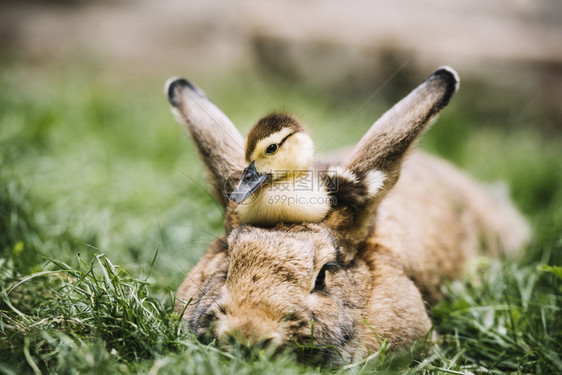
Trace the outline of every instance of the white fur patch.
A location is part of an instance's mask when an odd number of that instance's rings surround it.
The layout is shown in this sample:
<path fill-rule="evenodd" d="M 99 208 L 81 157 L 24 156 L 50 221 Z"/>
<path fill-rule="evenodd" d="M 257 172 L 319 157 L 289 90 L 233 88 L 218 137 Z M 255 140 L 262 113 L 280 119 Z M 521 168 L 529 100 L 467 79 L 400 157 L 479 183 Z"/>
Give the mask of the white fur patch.
<path fill-rule="evenodd" d="M 367 186 L 369 195 L 373 197 L 382 189 L 384 185 L 384 181 L 386 180 L 386 175 L 382 172 L 378 170 L 374 170 L 369 172 L 365 178 L 365 182 Z"/>
<path fill-rule="evenodd" d="M 337 177 L 344 178 L 354 183 L 358 183 L 358 179 L 356 175 L 352 172 L 342 166 L 330 166 L 328 169 L 327 174 L 331 177 Z"/>

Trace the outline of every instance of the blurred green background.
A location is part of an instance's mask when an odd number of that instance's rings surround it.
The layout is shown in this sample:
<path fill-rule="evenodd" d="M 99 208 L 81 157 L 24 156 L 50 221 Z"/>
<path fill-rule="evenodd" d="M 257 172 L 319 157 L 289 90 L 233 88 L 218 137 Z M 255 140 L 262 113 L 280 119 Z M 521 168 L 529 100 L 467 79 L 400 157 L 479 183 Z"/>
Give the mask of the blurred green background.
<path fill-rule="evenodd" d="M 514 200 L 537 233 L 522 262 L 562 263 L 562 70 L 560 12 L 551 1 L 517 2 L 500 9 L 482 2 L 460 2 L 455 6 L 437 1 L 422 5 L 402 0 L 395 4 L 369 5 L 355 1 L 344 8 L 335 2 L 309 2 L 301 8 L 294 2 L 274 2 L 267 5 L 251 1 L 173 2 L 161 7 L 145 1 L 87 3 L 82 1 L 34 2 L 0 5 L 0 89 L 0 256 L 4 279 L 42 270 L 48 257 L 74 265 L 100 251 L 134 275 L 148 277 L 151 292 L 160 298 L 175 289 L 215 236 L 222 235 L 222 214 L 209 195 L 202 164 L 184 130 L 174 120 L 161 88 L 168 77 L 180 74 L 193 81 L 234 121 L 244 134 L 260 115 L 279 108 L 292 111 L 308 126 L 322 152 L 355 143 L 385 110 L 417 85 L 438 66 L 448 64 L 459 70 L 462 88 L 421 142 L 421 147 L 446 158 L 487 183 L 506 182 Z M 391 22 L 404 6 L 411 6 L 402 19 Z"/>
<path fill-rule="evenodd" d="M 8 255 L 20 241 L 22 267 L 41 267 L 41 255 L 70 261 L 77 252 L 84 255 L 100 251 L 129 270 L 145 271 L 157 250 L 158 256 L 152 274 L 155 288 L 175 288 L 212 239 L 222 233 L 221 213 L 209 197 L 203 167 L 182 128 L 174 121 L 162 91 L 163 83 L 169 76 L 182 75 L 194 81 L 245 132 L 264 113 L 278 109 L 292 110 L 311 130 L 320 152 L 355 143 L 384 110 L 410 91 L 439 65 L 451 64 L 461 75 L 461 90 L 420 145 L 452 161 L 486 182 L 507 182 L 516 203 L 540 231 L 560 230 L 562 171 L 561 123 L 562 67 L 556 51 L 548 52 L 548 37 L 540 53 L 530 49 L 525 60 L 509 51 L 528 48 L 517 36 L 493 35 L 499 49 L 504 41 L 516 44 L 500 59 L 467 34 L 486 27 L 486 17 L 493 18 L 508 31 L 537 29 L 537 21 L 545 21 L 547 2 L 525 21 L 519 16 L 530 10 L 513 5 L 507 13 L 472 5 L 470 17 L 455 29 L 459 44 L 471 40 L 475 51 L 458 52 L 458 48 L 411 46 L 418 34 L 407 32 L 412 41 L 390 26 L 383 31 L 396 37 L 395 45 L 375 39 L 370 43 L 356 44 L 351 35 L 376 35 L 360 14 L 371 12 L 369 18 L 384 19 L 383 10 L 391 15 L 403 4 L 361 7 L 358 3 L 339 16 L 342 27 L 356 24 L 360 30 L 331 31 L 335 25 L 325 24 L 343 10 L 336 3 L 310 4 L 303 10 L 317 10 L 318 20 L 300 21 L 294 3 L 276 2 L 266 6 L 242 1 L 229 6 L 221 2 L 172 3 L 160 8 L 147 2 L 91 3 L 75 1 L 3 5 L 3 57 L 0 67 L 0 135 L 2 175 L 2 201 L 20 200 L 25 213 L 4 211 L 3 252 Z M 419 7 L 421 13 L 462 19 L 467 9 L 438 5 Z M 300 32 L 297 38 L 276 26 L 278 18 L 293 12 L 296 18 L 286 26 Z M 544 35 L 559 35 L 560 27 L 544 28 Z M 432 38 L 450 38 L 445 33 L 431 29 Z M 326 33 L 319 35 L 305 26 L 309 23 Z M 408 30 L 408 17 L 404 15 L 403 29 Z"/>

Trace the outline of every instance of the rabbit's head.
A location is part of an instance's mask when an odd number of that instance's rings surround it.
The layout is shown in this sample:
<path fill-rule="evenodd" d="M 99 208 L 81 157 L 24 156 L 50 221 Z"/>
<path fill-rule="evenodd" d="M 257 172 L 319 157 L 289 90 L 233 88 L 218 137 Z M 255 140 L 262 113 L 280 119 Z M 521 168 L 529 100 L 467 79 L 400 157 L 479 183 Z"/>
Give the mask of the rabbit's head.
<path fill-rule="evenodd" d="M 238 223 L 227 199 L 235 184 L 227 178 L 242 169 L 244 164 L 242 138 L 232 123 L 197 88 L 181 78 L 169 81 L 166 91 L 175 111 L 192 135 L 205 162 L 217 197 L 226 209 L 226 235 L 215 243 L 187 277 L 178 291 L 178 309 L 183 310 L 190 329 L 202 340 L 216 339 L 226 347 L 231 344 L 273 346 L 281 348 L 293 343 L 325 353 L 338 353 L 342 356 L 330 356 L 330 362 L 337 363 L 339 358 L 351 359 L 355 354 L 362 355 L 358 348 L 377 349 L 385 338 L 394 345 L 424 336 L 430 325 L 419 291 L 404 273 L 401 264 L 371 238 L 374 214 L 380 202 L 392 188 L 398 179 L 403 158 L 416 139 L 446 104 L 457 89 L 458 79 L 453 70 L 442 68 L 429 77 L 425 82 L 381 117 L 361 140 L 347 161 L 333 167 L 342 178 L 344 193 L 322 222 L 315 224 L 279 224 L 272 228 L 262 228 Z"/>
<path fill-rule="evenodd" d="M 366 295 L 370 281 L 370 274 L 366 266 L 360 262 L 343 265 L 339 247 L 331 232 L 321 225 L 310 224 L 288 226 L 282 225 L 268 229 L 240 225 L 231 231 L 224 247 L 225 262 L 219 275 L 202 288 L 210 290 L 198 301 L 189 321 L 189 327 L 201 337 L 216 337 L 224 346 L 234 342 L 244 345 L 264 344 L 279 347 L 295 342 L 304 345 L 311 343 L 324 350 L 332 348 L 342 351 L 357 347 L 357 325 L 361 323 L 361 312 L 367 300 Z"/>

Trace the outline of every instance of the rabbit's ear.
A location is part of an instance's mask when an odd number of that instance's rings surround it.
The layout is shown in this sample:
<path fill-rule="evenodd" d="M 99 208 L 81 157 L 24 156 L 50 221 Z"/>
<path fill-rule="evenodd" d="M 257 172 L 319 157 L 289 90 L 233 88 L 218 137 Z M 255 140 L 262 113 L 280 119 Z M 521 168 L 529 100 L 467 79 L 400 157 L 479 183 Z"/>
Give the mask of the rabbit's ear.
<path fill-rule="evenodd" d="M 179 122 L 183 124 L 189 132 L 207 169 L 210 182 L 215 196 L 223 207 L 227 206 L 229 197 L 234 188 L 240 174 L 244 167 L 244 142 L 243 138 L 235 126 L 224 113 L 211 102 L 201 90 L 185 79 L 181 78 L 170 78 L 165 85 L 165 92 Z"/>
<path fill-rule="evenodd" d="M 385 188 L 387 189 L 395 183 L 400 169 L 400 165 L 405 153 L 422 132 L 448 103 L 454 93 L 459 89 L 459 79 L 457 73 L 450 67 L 442 67 L 429 76 L 424 82 L 389 110 L 378 120 L 373 125 L 356 146 L 347 163 L 347 169 L 360 177 L 364 177 L 370 172 L 376 170 L 380 171 L 386 175 Z"/>
<path fill-rule="evenodd" d="M 359 243 L 365 240 L 373 212 L 382 198 L 395 184 L 398 179 L 402 162 L 408 150 L 423 131 L 447 104 L 459 86 L 459 79 L 455 71 L 448 67 L 442 67 L 429 76 L 425 81 L 377 120 L 356 146 L 338 178 L 341 182 L 339 194 L 346 199 L 344 204 L 336 206 L 325 222 L 341 240 L 342 245 L 350 249 L 356 248 Z"/>

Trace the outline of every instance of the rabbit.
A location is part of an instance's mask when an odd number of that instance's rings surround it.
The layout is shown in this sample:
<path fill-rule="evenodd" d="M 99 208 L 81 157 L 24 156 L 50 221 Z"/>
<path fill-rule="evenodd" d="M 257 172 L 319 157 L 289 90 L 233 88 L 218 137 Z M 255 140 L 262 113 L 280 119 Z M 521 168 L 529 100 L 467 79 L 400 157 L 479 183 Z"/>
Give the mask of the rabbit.
<path fill-rule="evenodd" d="M 417 139 L 447 104 L 459 87 L 459 78 L 452 68 L 442 66 L 374 123 L 348 156 L 328 167 L 354 183 L 320 222 L 279 223 L 269 228 L 241 223 L 228 201 L 245 167 L 244 140 L 232 122 L 196 86 L 181 77 L 167 80 L 165 91 L 174 113 L 190 134 L 206 167 L 209 180 L 217 200 L 225 209 L 225 235 L 213 242 L 200 260 L 187 275 L 177 291 L 176 309 L 182 314 L 188 329 L 204 342 L 215 339 L 227 348 L 233 345 L 288 348 L 295 344 L 307 345 L 311 344 L 324 354 L 323 363 L 337 365 L 361 358 L 379 349 L 383 340 L 393 349 L 402 348 L 427 335 L 432 326 L 426 307 L 442 298 L 441 286 L 444 281 L 460 277 L 468 261 L 483 251 L 493 255 L 517 252 L 530 238 L 530 230 L 525 220 L 508 200 L 495 198 L 481 185 L 466 174 L 444 160 L 413 149 Z"/>

